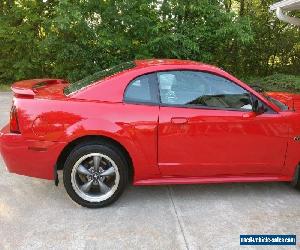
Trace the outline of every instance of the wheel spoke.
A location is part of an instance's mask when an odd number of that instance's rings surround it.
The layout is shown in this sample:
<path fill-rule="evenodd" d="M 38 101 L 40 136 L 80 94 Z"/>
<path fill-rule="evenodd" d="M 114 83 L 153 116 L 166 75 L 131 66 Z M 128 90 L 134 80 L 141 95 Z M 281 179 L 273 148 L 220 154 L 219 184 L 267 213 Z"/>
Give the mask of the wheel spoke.
<path fill-rule="evenodd" d="M 103 182 L 104 181 L 98 180 L 98 183 L 100 188 L 100 192 L 105 194 L 106 193 L 111 189 Z"/>
<path fill-rule="evenodd" d="M 91 172 L 82 165 L 79 165 L 77 169 L 77 172 L 84 175 L 91 175 Z"/>
<path fill-rule="evenodd" d="M 99 156 L 95 156 L 93 157 L 94 167 L 95 171 L 98 171 L 100 165 L 101 157 Z"/>
<path fill-rule="evenodd" d="M 81 190 L 86 193 L 87 192 L 89 191 L 92 185 L 93 181 L 94 180 L 91 180 L 87 182 L 79 188 L 81 189 Z"/>
<path fill-rule="evenodd" d="M 90 202 L 101 202 L 106 200 L 113 196 L 117 190 L 120 182 L 120 175 L 116 163 L 108 156 L 101 153 L 90 152 L 79 159 L 77 161 L 73 166 L 71 174 L 71 179 L 72 187 L 76 194 L 77 195 L 84 200 Z"/>
<path fill-rule="evenodd" d="M 101 173 L 100 176 L 110 176 L 115 175 L 115 171 L 114 167 L 110 167 L 110 168 Z"/>

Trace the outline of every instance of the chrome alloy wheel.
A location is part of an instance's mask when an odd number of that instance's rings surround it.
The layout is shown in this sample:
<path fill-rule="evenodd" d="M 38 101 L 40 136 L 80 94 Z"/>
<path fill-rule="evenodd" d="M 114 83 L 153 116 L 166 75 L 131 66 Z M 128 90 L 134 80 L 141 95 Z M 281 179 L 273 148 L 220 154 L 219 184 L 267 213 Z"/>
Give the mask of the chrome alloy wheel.
<path fill-rule="evenodd" d="M 120 175 L 117 166 L 113 160 L 109 157 L 100 153 L 91 153 L 86 155 L 85 155 L 78 160 L 73 167 L 71 175 L 71 180 L 72 186 L 77 195 L 78 195 L 83 199 L 90 202 L 100 202 L 108 199 L 114 194 L 118 187 L 120 179 Z"/>

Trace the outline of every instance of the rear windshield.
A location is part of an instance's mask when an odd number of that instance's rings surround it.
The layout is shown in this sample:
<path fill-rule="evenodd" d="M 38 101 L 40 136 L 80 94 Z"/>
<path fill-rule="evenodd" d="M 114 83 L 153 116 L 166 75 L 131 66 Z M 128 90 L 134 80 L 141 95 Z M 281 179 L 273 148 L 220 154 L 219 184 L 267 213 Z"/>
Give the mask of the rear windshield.
<path fill-rule="evenodd" d="M 69 85 L 69 86 L 64 89 L 64 93 L 67 95 L 77 91 L 95 82 L 103 79 L 107 77 L 118 73 L 135 67 L 135 66 L 134 62 L 126 62 L 110 68 L 100 71 L 97 72 Z"/>

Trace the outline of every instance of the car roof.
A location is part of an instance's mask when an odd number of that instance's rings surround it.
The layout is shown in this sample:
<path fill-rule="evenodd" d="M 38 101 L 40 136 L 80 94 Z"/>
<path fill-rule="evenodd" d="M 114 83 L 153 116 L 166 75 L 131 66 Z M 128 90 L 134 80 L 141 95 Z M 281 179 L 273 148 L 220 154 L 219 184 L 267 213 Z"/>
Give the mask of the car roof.
<path fill-rule="evenodd" d="M 213 65 L 205 64 L 204 63 L 190 60 L 168 59 L 147 59 L 145 60 L 137 60 L 133 61 L 133 67 L 110 76 L 102 80 L 97 81 L 87 86 L 76 92 L 74 96 L 79 99 L 81 98 L 87 100 L 98 100 L 104 102 L 114 102 L 118 103 L 123 101 L 124 90 L 125 90 L 129 82 L 133 79 L 141 75 L 154 72 L 161 70 L 198 70 L 202 68 L 203 71 L 208 71 L 229 79 L 230 80 L 237 83 L 244 88 L 252 93 L 254 93 L 257 95 L 261 95 L 238 79 L 224 71 L 224 70 Z M 115 80 L 118 79 L 118 87 L 112 87 L 112 83 L 117 81 Z M 275 106 L 275 105 L 270 104 L 273 109 L 278 111 Z M 262 100 L 265 98 L 261 96 Z M 101 87 L 101 91 L 99 90 Z"/>
<path fill-rule="evenodd" d="M 144 60 L 135 60 L 134 62 L 136 66 L 136 67 L 141 68 L 150 67 L 150 66 L 169 65 L 204 65 L 214 67 L 214 66 L 190 60 L 171 59 L 148 59 Z"/>

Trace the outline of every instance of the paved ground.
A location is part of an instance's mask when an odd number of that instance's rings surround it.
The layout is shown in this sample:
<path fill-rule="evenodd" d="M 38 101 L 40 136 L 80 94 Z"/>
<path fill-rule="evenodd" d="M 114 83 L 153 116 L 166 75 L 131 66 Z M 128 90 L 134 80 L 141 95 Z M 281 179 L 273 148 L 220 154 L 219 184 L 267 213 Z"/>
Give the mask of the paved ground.
<path fill-rule="evenodd" d="M 83 208 L 73 203 L 68 197 L 62 184 L 55 188 L 53 182 L 10 174 L 5 171 L 3 162 L 0 158 L 0 249 L 142 249 L 240 249 L 239 242 L 239 234 L 297 234 L 300 239 L 300 193 L 284 183 L 248 184 L 192 185 L 165 187 L 130 187 L 124 194 L 119 201 L 110 207 L 94 210 Z M 0 93 L 0 125 L 3 126 L 8 120 L 11 97 L 8 93 Z M 298 238 L 298 247 L 288 247 L 284 249 L 299 249 L 300 242 Z M 264 249 L 275 249 L 268 247 Z"/>

